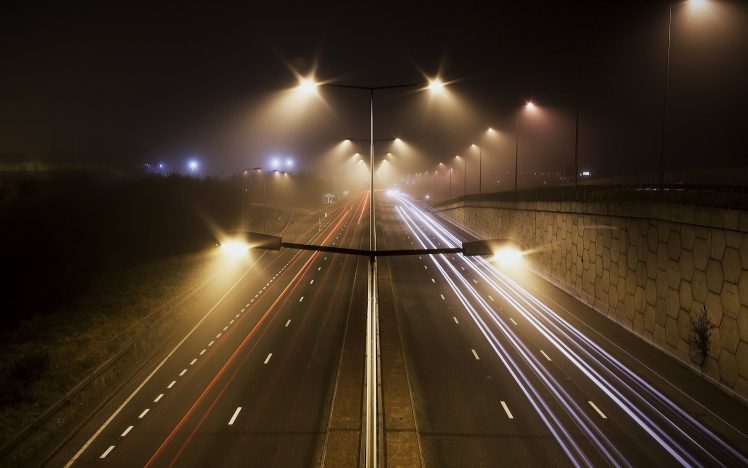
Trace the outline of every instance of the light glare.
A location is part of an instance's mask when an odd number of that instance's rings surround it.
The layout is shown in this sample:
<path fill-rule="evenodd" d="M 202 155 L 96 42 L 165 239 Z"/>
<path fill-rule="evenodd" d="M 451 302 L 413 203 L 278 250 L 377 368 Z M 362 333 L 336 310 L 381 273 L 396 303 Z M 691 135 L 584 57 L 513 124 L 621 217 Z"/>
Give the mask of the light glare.
<path fill-rule="evenodd" d="M 523 253 L 519 250 L 512 248 L 504 248 L 495 252 L 493 258 L 499 265 L 503 267 L 512 268 L 517 267 L 521 265 L 523 261 Z"/>

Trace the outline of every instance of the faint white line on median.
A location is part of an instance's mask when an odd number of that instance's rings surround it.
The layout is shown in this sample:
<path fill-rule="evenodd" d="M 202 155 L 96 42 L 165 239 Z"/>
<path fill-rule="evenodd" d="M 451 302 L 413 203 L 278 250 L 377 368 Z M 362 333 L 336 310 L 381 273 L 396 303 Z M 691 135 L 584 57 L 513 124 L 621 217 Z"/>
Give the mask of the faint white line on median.
<path fill-rule="evenodd" d="M 543 356 L 549 361 L 552 361 L 550 357 L 541 349 L 540 351 Z"/>
<path fill-rule="evenodd" d="M 228 423 L 229 426 L 233 425 L 236 419 L 242 408 L 243 407 L 237 407 L 237 408 L 230 419 Z"/>
<path fill-rule="evenodd" d="M 121 435 L 121 437 L 125 437 L 134 427 L 135 426 L 129 425 Z"/>
<path fill-rule="evenodd" d="M 474 349 L 471 349 L 471 351 L 474 356 L 476 360 L 480 360 L 480 359 L 477 353 Z"/>
<path fill-rule="evenodd" d="M 591 406 L 603 419 L 607 419 L 607 417 L 592 401 L 588 401 L 588 402 Z"/>
<path fill-rule="evenodd" d="M 142 419 L 149 411 L 151 409 L 147 408 L 138 416 L 138 419 Z"/>
<path fill-rule="evenodd" d="M 272 353 L 269 353 L 264 362 L 264 364 L 267 364 L 270 360 L 272 356 Z"/>
<path fill-rule="evenodd" d="M 504 401 L 500 401 L 501 405 L 503 408 L 509 420 L 510 419 L 514 419 L 514 418 L 506 403 Z"/>
<path fill-rule="evenodd" d="M 113 444 L 112 446 L 109 446 L 109 447 L 105 452 L 104 451 L 100 457 L 102 459 L 106 458 L 106 457 L 115 447 Z"/>

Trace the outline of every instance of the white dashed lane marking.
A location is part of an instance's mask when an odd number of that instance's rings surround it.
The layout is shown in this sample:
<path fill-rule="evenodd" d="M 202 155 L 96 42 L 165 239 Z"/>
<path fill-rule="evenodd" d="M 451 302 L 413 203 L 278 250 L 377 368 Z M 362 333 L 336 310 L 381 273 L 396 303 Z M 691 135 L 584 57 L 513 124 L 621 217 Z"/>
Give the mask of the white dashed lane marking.
<path fill-rule="evenodd" d="M 234 423 L 236 419 L 242 408 L 243 407 L 237 407 L 237 408 L 230 419 L 228 423 L 229 426 L 232 426 Z"/>
<path fill-rule="evenodd" d="M 121 437 L 124 437 L 135 427 L 131 425 L 130 427 L 129 425 L 121 435 Z"/>
<path fill-rule="evenodd" d="M 100 457 L 102 459 L 106 458 L 109 453 L 116 447 L 112 445 L 104 452 L 102 454 Z"/>
<path fill-rule="evenodd" d="M 592 401 L 588 401 L 588 402 L 591 406 L 603 419 L 607 419 L 607 417 Z"/>
<path fill-rule="evenodd" d="M 270 360 L 272 356 L 272 353 L 269 353 L 264 362 L 264 364 L 267 364 Z"/>
<path fill-rule="evenodd" d="M 477 353 L 474 349 L 471 349 L 473 355 L 476 360 L 480 360 L 480 359 Z"/>
<path fill-rule="evenodd" d="M 514 418 L 506 403 L 504 401 L 500 401 L 501 405 L 503 408 L 509 420 L 510 419 L 514 419 Z"/>

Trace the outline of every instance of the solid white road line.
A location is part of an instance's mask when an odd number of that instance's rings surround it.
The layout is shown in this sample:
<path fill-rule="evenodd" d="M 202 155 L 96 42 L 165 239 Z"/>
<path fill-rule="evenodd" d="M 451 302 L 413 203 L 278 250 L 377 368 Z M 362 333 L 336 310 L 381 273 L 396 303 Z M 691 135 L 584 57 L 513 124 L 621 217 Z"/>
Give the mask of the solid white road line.
<path fill-rule="evenodd" d="M 480 360 L 480 359 L 477 353 L 474 349 L 471 349 L 472 353 L 474 356 L 476 360 Z"/>
<path fill-rule="evenodd" d="M 172 381 L 167 387 L 167 389 L 170 389 L 175 385 L 176 381 L 177 380 Z"/>
<path fill-rule="evenodd" d="M 109 447 L 105 452 L 104 451 L 100 457 L 102 459 L 106 458 L 106 457 L 115 447 L 113 444 L 112 446 L 109 446 Z"/>
<path fill-rule="evenodd" d="M 129 425 L 121 435 L 121 437 L 125 437 L 134 427 L 135 426 Z"/>
<path fill-rule="evenodd" d="M 197 360 L 197 358 L 195 358 L 190 362 L 190 366 L 194 365 Z"/>
<path fill-rule="evenodd" d="M 518 325 L 516 321 L 512 318 L 510 316 L 510 321 L 516 326 Z"/>
<path fill-rule="evenodd" d="M 161 368 L 181 346 L 202 324 L 225 299 L 244 279 L 265 254 L 264 252 L 241 276 L 224 294 L 211 308 L 175 346 L 164 358 L 125 400 L 109 417 L 74 455 L 65 465 L 64 468 L 70 467 L 84 452 L 122 410 L 140 391 Z"/>
<path fill-rule="evenodd" d="M 233 425 L 236 419 L 242 408 L 243 407 L 237 407 L 237 408 L 230 419 L 228 423 L 229 426 Z"/>
<path fill-rule="evenodd" d="M 514 418 L 506 403 L 504 401 L 500 401 L 501 405 L 503 408 L 509 420 L 510 419 L 514 419 Z"/>
<path fill-rule="evenodd" d="M 454 316 L 453 315 L 453 319 L 456 324 L 460 324 L 459 323 L 458 319 Z"/>
<path fill-rule="evenodd" d="M 592 401 L 588 401 L 588 402 L 591 406 L 603 419 L 607 419 L 607 417 Z"/>
<path fill-rule="evenodd" d="M 290 319 L 286 322 L 285 327 L 288 327 L 291 322 L 291 319 Z"/>
<path fill-rule="evenodd" d="M 264 362 L 264 364 L 266 364 L 270 361 L 272 354 L 273 353 L 269 353 Z"/>
<path fill-rule="evenodd" d="M 156 403 L 164 396 L 163 392 L 162 394 L 160 394 L 154 399 L 154 403 Z"/>
<path fill-rule="evenodd" d="M 142 419 L 149 411 L 151 409 L 147 408 L 138 416 L 138 419 Z"/>

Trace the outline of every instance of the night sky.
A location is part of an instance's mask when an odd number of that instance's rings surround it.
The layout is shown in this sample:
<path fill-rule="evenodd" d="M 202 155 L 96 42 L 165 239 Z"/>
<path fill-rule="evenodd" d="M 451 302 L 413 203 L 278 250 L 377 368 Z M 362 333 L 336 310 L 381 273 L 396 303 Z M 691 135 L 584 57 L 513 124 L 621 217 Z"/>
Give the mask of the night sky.
<path fill-rule="evenodd" d="M 376 97 L 376 137 L 402 136 L 421 154 L 407 170 L 420 171 L 462 153 L 488 125 L 500 130 L 500 141 L 486 144 L 487 164 L 497 170 L 513 158 L 515 116 L 526 98 L 538 102 L 543 118 L 523 125 L 521 152 L 528 166 L 559 167 L 573 162 L 577 66 L 597 61 L 598 65 L 582 67 L 580 146 L 581 164 L 604 176 L 656 171 L 660 148 L 667 28 L 666 1 L 631 2 L 348 2 L 337 4 L 269 2 L 218 3 L 80 2 L 14 2 L 0 17 L 2 72 L 0 76 L 0 161 L 71 160 L 133 162 L 164 161 L 176 167 L 190 155 L 196 155 L 213 174 L 265 164 L 272 153 L 292 154 L 310 170 L 329 148 L 346 136 L 368 136 L 368 100 L 364 93 L 324 89 L 323 100 L 288 120 L 262 121 L 274 96 L 297 83 L 292 70 L 334 82 L 376 86 L 421 81 L 438 73 L 450 83 L 453 105 L 428 105 L 424 93 L 390 92 Z M 666 145 L 667 167 L 678 169 L 748 166 L 748 4 L 711 0 L 699 11 L 677 1 L 673 7 L 671 74 Z"/>

